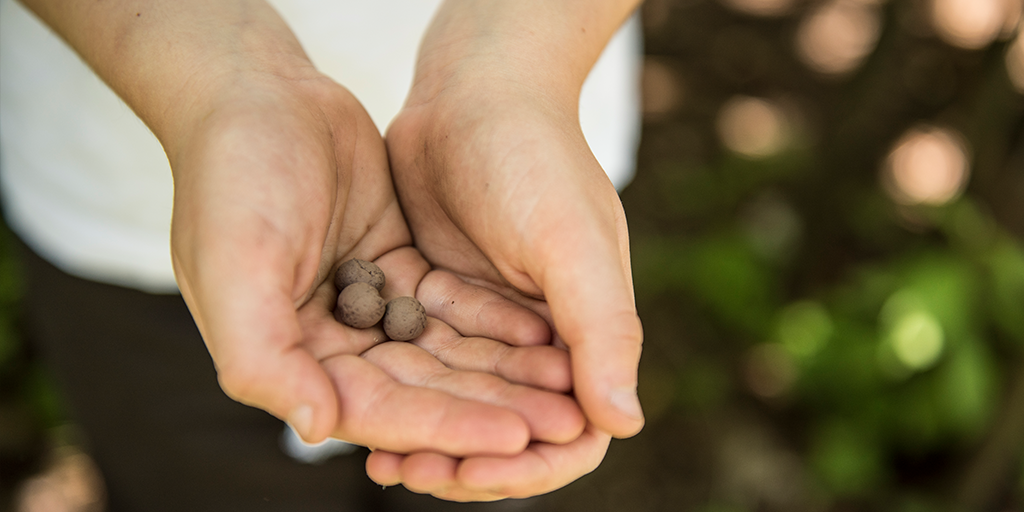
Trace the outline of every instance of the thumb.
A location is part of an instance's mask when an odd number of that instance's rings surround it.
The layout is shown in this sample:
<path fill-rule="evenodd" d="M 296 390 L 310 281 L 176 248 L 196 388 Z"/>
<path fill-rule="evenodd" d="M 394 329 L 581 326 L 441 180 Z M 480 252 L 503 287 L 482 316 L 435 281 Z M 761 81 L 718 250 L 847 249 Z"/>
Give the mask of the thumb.
<path fill-rule="evenodd" d="M 250 267 L 248 272 L 239 272 L 240 267 L 218 273 L 215 280 L 199 281 L 206 284 L 198 294 L 192 287 L 182 285 L 182 291 L 192 311 L 216 366 L 219 383 L 227 395 L 238 402 L 261 409 L 289 423 L 306 442 L 314 443 L 325 439 L 334 431 L 338 412 L 337 396 L 330 379 L 314 357 L 301 346 L 302 334 L 295 307 L 284 286 L 279 285 L 271 272 L 264 272 L 262 278 Z"/>
<path fill-rule="evenodd" d="M 644 418 L 636 392 L 638 367 L 643 335 L 633 300 L 627 257 L 618 239 L 623 234 L 614 227 L 602 225 L 593 214 L 576 217 L 563 216 L 562 227 L 543 235 L 545 249 L 539 252 L 542 259 L 536 267 L 541 270 L 541 286 L 550 308 L 557 332 L 569 348 L 575 394 L 588 419 L 600 429 L 617 437 L 628 437 L 636 434 L 643 426 Z"/>
<path fill-rule="evenodd" d="M 302 348 L 292 348 L 284 351 L 261 351 L 239 358 L 233 358 L 226 363 L 217 365 L 219 382 L 226 394 L 237 401 L 263 410 L 287 422 L 306 442 L 316 443 L 324 440 L 334 431 L 337 418 L 337 399 L 332 384 L 319 364 Z"/>

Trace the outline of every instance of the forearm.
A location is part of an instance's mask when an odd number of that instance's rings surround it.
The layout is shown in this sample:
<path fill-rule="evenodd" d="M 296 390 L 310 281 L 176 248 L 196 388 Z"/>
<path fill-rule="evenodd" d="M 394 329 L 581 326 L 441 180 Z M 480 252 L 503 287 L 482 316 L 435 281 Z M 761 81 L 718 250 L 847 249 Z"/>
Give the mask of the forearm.
<path fill-rule="evenodd" d="M 165 145 L 193 121 L 203 116 L 216 97 L 246 74 L 270 73 L 279 76 L 300 78 L 313 70 L 295 37 L 273 9 L 261 0 L 210 1 L 206 0 L 107 0 L 99 3 L 64 0 L 21 0 L 79 53 L 92 68 L 140 117 Z"/>
<path fill-rule="evenodd" d="M 449 0 L 441 6 L 425 36 L 419 57 L 414 87 L 409 99 L 409 105 L 428 101 L 454 81 L 469 82 L 489 81 L 495 83 L 510 82 L 533 89 L 539 94 L 559 102 L 575 106 L 582 83 L 610 38 L 641 1 L 637 0 L 514 0 L 502 1 L 480 0 Z"/>

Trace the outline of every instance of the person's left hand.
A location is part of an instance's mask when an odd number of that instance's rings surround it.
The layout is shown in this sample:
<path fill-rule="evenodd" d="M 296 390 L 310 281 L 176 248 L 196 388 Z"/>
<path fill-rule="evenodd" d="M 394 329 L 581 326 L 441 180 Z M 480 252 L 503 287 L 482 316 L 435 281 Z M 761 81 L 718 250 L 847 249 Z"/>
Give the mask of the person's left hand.
<path fill-rule="evenodd" d="M 589 421 L 583 436 L 568 444 L 533 443 L 525 452 L 505 458 L 487 457 L 454 458 L 431 454 L 400 455 L 378 450 L 367 459 L 368 474 L 381 485 L 398 484 L 443 498 L 467 501 L 529 496 L 552 491 L 593 470 L 603 458 L 611 437 L 635 436 L 645 421 L 635 390 L 643 333 L 634 303 L 625 215 L 615 190 L 585 141 L 578 119 L 580 86 L 607 40 L 637 4 L 633 0 L 566 2 L 538 0 L 496 1 L 445 1 L 421 42 L 415 78 L 404 108 L 389 127 L 386 140 L 395 189 L 417 247 L 431 264 L 526 306 L 548 320 L 556 344 L 569 348 L 574 396 Z"/>
<path fill-rule="evenodd" d="M 522 453 L 509 457 L 483 456 L 461 459 L 435 453 L 416 453 L 407 455 L 378 450 L 370 454 L 366 463 L 367 474 L 377 483 L 384 486 L 402 485 L 411 491 L 453 501 L 492 501 L 509 498 L 523 498 L 546 493 L 562 487 L 591 472 L 600 464 L 608 447 L 611 436 L 588 424 L 582 434 L 574 440 L 565 444 L 534 442 Z"/>

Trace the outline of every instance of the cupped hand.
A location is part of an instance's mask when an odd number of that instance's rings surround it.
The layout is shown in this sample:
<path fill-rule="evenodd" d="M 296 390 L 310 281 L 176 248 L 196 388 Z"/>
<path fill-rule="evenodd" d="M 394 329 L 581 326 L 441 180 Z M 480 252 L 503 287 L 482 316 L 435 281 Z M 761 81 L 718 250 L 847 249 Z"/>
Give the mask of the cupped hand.
<path fill-rule="evenodd" d="M 380 367 L 358 356 L 385 338 L 379 329 L 357 330 L 335 322 L 331 313 L 336 292 L 330 279 L 333 269 L 352 256 L 373 261 L 408 246 L 412 240 L 393 192 L 381 135 L 356 99 L 345 89 L 312 71 L 289 77 L 252 74 L 221 93 L 186 136 L 166 148 L 176 177 L 172 240 L 173 259 L 180 287 L 214 360 L 223 389 L 236 400 L 260 408 L 288 421 L 305 440 L 315 442 L 331 436 L 399 452 L 430 450 L 451 455 L 520 453 L 531 437 L 530 398 L 486 397 L 492 404 L 466 399 L 476 397 L 459 383 L 431 387 L 423 376 L 439 370 L 437 359 L 418 356 L 400 368 Z M 518 328 L 524 344 L 546 337 L 543 321 L 509 303 L 491 308 L 527 328 L 508 327 L 513 342 Z M 572 403 L 559 402 L 549 406 L 568 415 L 569 420 L 539 432 L 542 439 L 563 439 L 582 429 L 582 419 Z M 405 257 L 388 266 L 388 277 L 396 283 L 418 283 L 424 275 L 422 259 Z M 414 373 L 419 381 L 407 383 L 395 378 Z M 467 294 L 454 293 L 457 301 Z"/>
<path fill-rule="evenodd" d="M 615 190 L 589 151 L 578 128 L 567 117 L 546 113 L 543 104 L 523 98 L 481 102 L 470 97 L 440 97 L 430 104 L 410 106 L 391 126 L 387 140 L 397 190 L 418 247 L 433 264 L 526 306 L 546 318 L 555 330 L 557 343 L 569 347 L 574 393 L 591 424 L 580 437 L 566 444 L 535 442 L 523 453 L 510 457 L 454 458 L 431 452 L 406 456 L 378 449 L 367 459 L 367 473 L 380 485 L 404 484 L 409 489 L 450 500 L 477 501 L 542 494 L 561 487 L 598 467 L 612 435 L 631 436 L 642 426 L 642 414 L 636 398 L 636 374 L 642 334 L 633 304 L 624 216 Z"/>
<path fill-rule="evenodd" d="M 441 454 L 428 452 L 406 455 L 378 449 L 369 455 L 366 462 L 367 474 L 377 483 L 384 486 L 402 485 L 411 491 L 453 501 L 494 501 L 509 498 L 523 498 L 539 495 L 561 488 L 597 468 L 607 450 L 611 437 L 588 423 L 582 434 L 569 443 L 559 444 L 533 442 L 522 453 L 511 456 L 479 456 L 462 459 Z"/>
<path fill-rule="evenodd" d="M 642 334 L 633 299 L 625 218 L 616 191 L 593 156 L 581 132 L 575 113 L 537 92 L 505 81 L 466 80 L 470 85 L 442 88 L 424 102 L 410 102 L 388 130 L 387 143 L 396 189 L 417 245 L 432 265 L 451 271 L 475 284 L 487 286 L 537 311 L 551 321 L 558 339 L 570 350 L 575 394 L 590 421 L 600 429 L 621 438 L 635 434 L 644 422 L 635 389 Z"/>
<path fill-rule="evenodd" d="M 530 387 L 550 383 L 565 385 L 568 381 L 568 361 L 564 352 L 548 347 L 500 345 L 507 357 L 538 368 L 518 385 L 490 373 L 451 369 L 428 352 L 409 342 L 390 341 L 379 325 L 366 329 L 354 329 L 336 321 L 332 312 L 338 293 L 331 281 L 319 285 L 311 299 L 297 313 L 307 342 L 304 347 L 326 372 L 339 395 L 339 421 L 331 436 L 368 447 L 408 452 L 429 452 L 451 454 L 520 453 L 529 439 L 558 443 L 577 438 L 586 423 L 576 403 L 564 394 Z M 389 278 L 381 294 L 387 300 L 400 296 L 430 297 L 442 294 L 503 324 L 516 324 L 527 337 L 542 336 L 546 327 L 540 317 L 506 300 L 488 301 L 466 289 L 421 284 L 430 268 L 413 247 L 402 247 L 386 253 L 375 261 Z M 428 327 L 414 343 L 455 345 L 453 351 L 469 350 L 475 354 L 492 352 L 499 344 L 493 340 L 453 335 L 454 329 L 434 318 L 428 318 Z M 510 431 L 509 423 L 523 427 Z M 473 324 L 465 321 L 464 328 L 473 329 Z M 529 340 L 512 337 L 515 343 Z M 474 356 L 478 362 L 489 358 Z M 510 432 L 518 437 L 509 440 Z"/>
<path fill-rule="evenodd" d="M 432 317 L 426 330 L 413 343 L 390 342 L 377 345 L 362 354 L 400 383 L 430 388 L 510 409 L 525 419 L 531 432 L 531 443 L 523 452 L 511 455 L 475 456 L 462 459 L 431 450 L 408 454 L 381 449 L 373 450 L 366 462 L 368 476 L 384 486 L 401 484 L 413 491 L 455 501 L 490 501 L 511 497 L 526 497 L 544 493 L 565 485 L 598 466 L 611 438 L 591 426 L 585 428 L 585 420 L 575 402 L 565 395 L 540 390 L 567 391 L 571 385 L 566 351 L 545 343 L 548 331 L 540 318 L 493 291 L 462 282 L 458 277 L 441 270 L 432 270 L 415 250 L 407 248 L 391 252 L 377 261 L 382 269 L 417 261 L 423 279 L 410 272 L 404 282 L 389 281 L 382 293 L 386 297 L 415 294 L 433 317 L 448 317 L 447 324 Z M 459 331 L 467 333 L 490 331 L 492 336 L 508 340 L 509 344 L 470 335 L 463 336 Z"/>
<path fill-rule="evenodd" d="M 386 140 L 394 184 L 417 247 L 432 264 L 476 285 L 490 289 L 542 315 L 553 329 L 553 344 L 569 349 L 573 391 L 590 424 L 579 438 L 567 444 L 533 443 L 525 452 L 512 457 L 456 458 L 433 454 L 402 455 L 378 450 L 366 461 L 369 475 L 384 486 L 401 483 L 416 491 L 456 500 L 482 500 L 539 494 L 556 489 L 594 469 L 603 457 L 611 437 L 636 435 L 645 421 L 635 390 L 643 334 L 633 299 L 626 220 L 617 193 L 588 147 L 578 121 L 579 89 L 607 39 L 636 3 L 626 0 L 578 3 L 523 0 L 519 2 L 445 2 L 422 41 L 413 87 L 401 113 L 390 125 Z"/>

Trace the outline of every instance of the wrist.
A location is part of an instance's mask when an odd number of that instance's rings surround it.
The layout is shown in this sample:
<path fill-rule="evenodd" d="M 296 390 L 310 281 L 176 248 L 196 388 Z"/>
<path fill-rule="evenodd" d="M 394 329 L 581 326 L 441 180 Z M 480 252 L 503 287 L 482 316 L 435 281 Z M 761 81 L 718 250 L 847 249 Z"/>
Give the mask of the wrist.
<path fill-rule="evenodd" d="M 144 41 L 134 56 L 135 66 L 128 62 L 113 73 L 112 86 L 154 133 L 169 153 L 209 120 L 214 113 L 236 105 L 242 106 L 262 91 L 279 89 L 286 84 L 322 78 L 308 59 L 292 33 L 274 11 L 260 2 L 250 13 L 232 13 L 228 16 L 211 16 L 204 21 L 187 20 L 207 28 L 166 27 L 167 33 L 159 41 L 144 33 L 136 36 Z M 177 50 L 161 54 L 162 48 L 179 45 Z"/>
<path fill-rule="evenodd" d="M 109 0 L 102 2 L 69 2 L 62 0 L 21 0 L 68 43 L 88 64 L 135 112 L 165 145 L 180 137 L 232 89 L 252 77 L 265 76 L 301 78 L 314 71 L 295 37 L 273 9 L 262 0 L 239 0 L 232 2 L 209 2 L 205 0 Z"/>
<path fill-rule="evenodd" d="M 491 92 L 520 91 L 575 112 L 583 82 L 609 39 L 638 3 L 634 0 L 533 0 L 487 1 L 464 0 L 455 2 L 450 1 L 441 6 L 424 37 L 419 55 L 414 83 L 406 106 L 429 102 L 442 93 L 458 87 L 473 90 L 482 98 L 481 90 Z"/>

